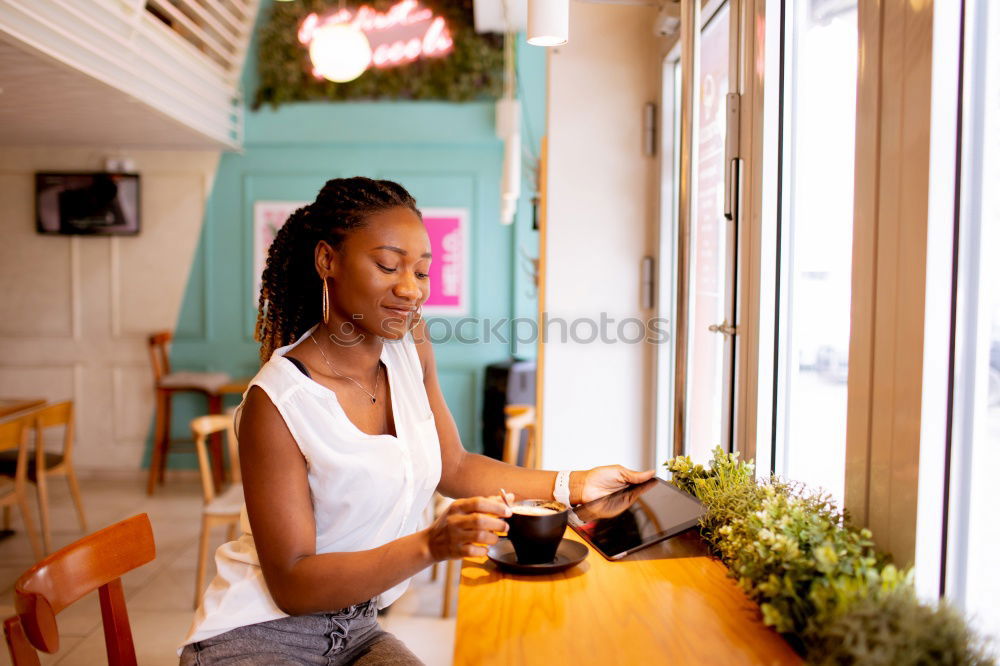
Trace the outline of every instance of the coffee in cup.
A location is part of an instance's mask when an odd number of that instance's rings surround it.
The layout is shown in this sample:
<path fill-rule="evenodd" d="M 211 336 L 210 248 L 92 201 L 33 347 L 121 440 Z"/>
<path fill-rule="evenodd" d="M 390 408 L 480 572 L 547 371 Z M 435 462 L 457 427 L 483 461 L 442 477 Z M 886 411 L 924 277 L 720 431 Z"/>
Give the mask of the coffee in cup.
<path fill-rule="evenodd" d="M 560 503 L 549 500 L 522 500 L 511 506 L 512 515 L 507 520 L 509 527 L 508 536 L 514 548 L 519 564 L 542 564 L 552 562 L 567 525 L 568 507 Z"/>

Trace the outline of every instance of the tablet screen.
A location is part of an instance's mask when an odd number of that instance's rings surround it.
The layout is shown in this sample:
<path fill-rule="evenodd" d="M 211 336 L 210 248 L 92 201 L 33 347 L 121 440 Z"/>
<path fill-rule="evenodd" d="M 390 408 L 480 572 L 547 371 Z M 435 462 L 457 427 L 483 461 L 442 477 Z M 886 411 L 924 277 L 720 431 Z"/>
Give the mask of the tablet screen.
<path fill-rule="evenodd" d="M 569 521 L 572 528 L 608 559 L 618 559 L 630 553 L 679 533 L 696 525 L 706 510 L 699 500 L 661 479 L 654 478 L 641 484 L 634 485 L 602 498 L 578 506 L 570 511 Z"/>

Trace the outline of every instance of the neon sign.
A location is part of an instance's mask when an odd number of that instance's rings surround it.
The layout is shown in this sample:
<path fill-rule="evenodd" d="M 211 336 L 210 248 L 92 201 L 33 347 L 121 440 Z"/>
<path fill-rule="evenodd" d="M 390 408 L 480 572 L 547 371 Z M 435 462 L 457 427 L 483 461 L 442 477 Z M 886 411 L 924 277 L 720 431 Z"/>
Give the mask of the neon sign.
<path fill-rule="evenodd" d="M 313 12 L 306 17 L 299 28 L 297 36 L 300 43 L 308 47 L 315 77 L 339 82 L 348 81 L 359 76 L 371 66 L 384 68 L 406 64 L 423 57 L 440 57 L 452 51 L 453 41 L 443 17 L 438 16 L 415 0 L 402 0 L 385 12 L 379 12 L 366 5 L 355 10 L 343 9 L 321 16 Z"/>

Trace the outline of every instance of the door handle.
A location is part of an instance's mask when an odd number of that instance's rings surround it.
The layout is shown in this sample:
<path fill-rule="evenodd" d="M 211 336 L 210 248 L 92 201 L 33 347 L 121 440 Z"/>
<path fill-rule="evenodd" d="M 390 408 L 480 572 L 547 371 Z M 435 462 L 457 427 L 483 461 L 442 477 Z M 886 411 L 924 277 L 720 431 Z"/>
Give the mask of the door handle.
<path fill-rule="evenodd" d="M 735 220 L 738 208 L 739 158 L 740 98 L 739 93 L 728 93 L 726 97 L 726 131 L 724 149 L 724 214 L 726 219 Z"/>
<path fill-rule="evenodd" d="M 713 324 L 708 327 L 709 332 L 720 333 L 729 336 L 735 336 L 738 332 L 736 326 L 730 326 L 727 320 L 725 320 L 720 324 Z"/>

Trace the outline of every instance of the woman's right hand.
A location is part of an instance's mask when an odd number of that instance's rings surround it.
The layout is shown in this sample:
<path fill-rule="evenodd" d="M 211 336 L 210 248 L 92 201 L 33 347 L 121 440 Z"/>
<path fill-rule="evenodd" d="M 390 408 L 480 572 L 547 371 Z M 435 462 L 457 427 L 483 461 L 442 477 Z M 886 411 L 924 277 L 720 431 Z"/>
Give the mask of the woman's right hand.
<path fill-rule="evenodd" d="M 510 510 L 499 497 L 474 497 L 455 500 L 428 529 L 428 543 L 431 556 L 434 561 L 467 557 L 486 556 L 487 547 L 496 543 L 499 538 L 497 533 L 507 532 L 508 526 L 504 518 L 510 516 Z"/>

